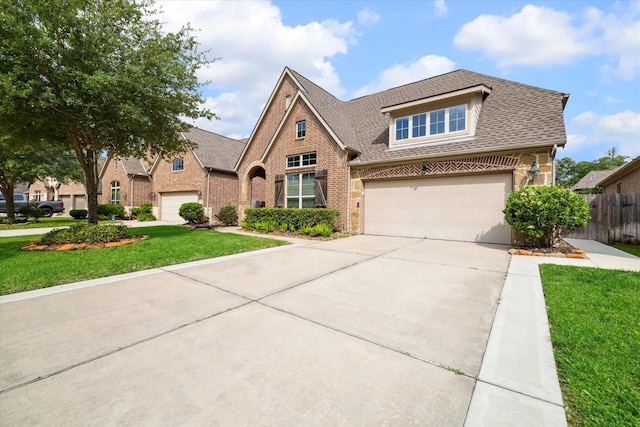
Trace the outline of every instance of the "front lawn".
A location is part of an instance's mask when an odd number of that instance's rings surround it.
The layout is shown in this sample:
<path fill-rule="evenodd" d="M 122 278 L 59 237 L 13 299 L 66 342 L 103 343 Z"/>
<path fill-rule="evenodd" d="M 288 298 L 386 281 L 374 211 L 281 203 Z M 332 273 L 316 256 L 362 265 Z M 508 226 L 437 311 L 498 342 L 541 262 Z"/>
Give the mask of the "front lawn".
<path fill-rule="evenodd" d="M 629 253 L 638 257 L 640 257 L 640 245 L 624 244 L 614 244 L 613 247 L 623 251 Z"/>
<path fill-rule="evenodd" d="M 567 400 L 567 418 L 571 426 L 640 426 L 640 279 L 640 272 L 586 268 L 542 264 L 540 269 L 551 328 L 551 336 L 563 395 Z"/>
<path fill-rule="evenodd" d="M 67 251 L 21 251 L 21 247 L 38 237 L 27 236 L 0 238 L 0 295 L 8 294 L 103 277 L 181 263 L 277 246 L 287 243 L 279 240 L 219 232 L 206 229 L 193 229 L 181 226 L 158 226 L 134 228 L 130 229 L 132 235 L 148 235 L 150 239 L 131 245 L 106 249 Z"/>

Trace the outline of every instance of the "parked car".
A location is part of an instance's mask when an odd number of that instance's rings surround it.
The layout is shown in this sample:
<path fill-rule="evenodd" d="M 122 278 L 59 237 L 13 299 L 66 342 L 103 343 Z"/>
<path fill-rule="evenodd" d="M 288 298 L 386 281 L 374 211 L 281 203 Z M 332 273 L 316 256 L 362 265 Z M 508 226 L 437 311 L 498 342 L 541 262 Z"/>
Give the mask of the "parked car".
<path fill-rule="evenodd" d="M 62 201 L 29 201 L 27 195 L 20 193 L 18 194 L 14 194 L 13 198 L 14 202 L 14 208 L 16 212 L 22 207 L 30 203 L 35 203 L 42 211 L 44 217 L 51 217 L 55 213 L 59 213 L 64 212 L 64 205 Z M 0 214 L 6 214 L 7 212 L 6 201 L 4 195 L 0 193 Z"/>

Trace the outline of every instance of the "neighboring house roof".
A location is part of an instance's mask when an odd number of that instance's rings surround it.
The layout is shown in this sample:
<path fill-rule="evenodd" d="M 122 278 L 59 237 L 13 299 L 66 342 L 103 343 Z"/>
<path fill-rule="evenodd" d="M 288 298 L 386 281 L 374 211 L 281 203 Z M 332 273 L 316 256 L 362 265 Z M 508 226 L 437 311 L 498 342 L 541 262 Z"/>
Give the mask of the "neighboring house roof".
<path fill-rule="evenodd" d="M 589 172 L 583 177 L 575 184 L 571 188 L 572 191 L 576 191 L 586 189 L 591 189 L 599 186 L 601 181 L 605 178 L 612 174 L 616 170 L 595 170 Z"/>
<path fill-rule="evenodd" d="M 23 194 L 29 193 L 29 184 L 25 183 L 19 183 L 14 186 L 14 194 Z"/>
<path fill-rule="evenodd" d="M 568 95 L 560 92 L 544 89 L 465 70 L 459 70 L 351 100 L 341 101 L 297 72 L 286 67 L 282 75 L 289 74 L 304 94 L 305 98 L 339 140 L 339 144 L 361 154 L 351 164 L 377 163 L 415 158 L 423 158 L 552 146 L 565 146 L 566 140 L 563 111 Z M 389 119 L 381 112 L 382 108 L 428 98 L 479 85 L 483 85 L 491 89 L 481 108 L 474 139 L 452 143 L 437 144 L 389 150 Z"/>
<path fill-rule="evenodd" d="M 604 186 L 612 183 L 639 168 L 640 168 L 640 155 L 629 162 L 612 171 L 612 173 L 605 178 L 600 181 L 600 186 Z"/>
<path fill-rule="evenodd" d="M 195 156 L 203 167 L 210 169 L 228 172 L 234 172 L 234 167 L 240 155 L 245 148 L 246 142 L 239 141 L 197 128 L 192 128 L 187 132 L 182 133 L 183 138 L 196 143 L 197 147 L 193 149 Z"/>

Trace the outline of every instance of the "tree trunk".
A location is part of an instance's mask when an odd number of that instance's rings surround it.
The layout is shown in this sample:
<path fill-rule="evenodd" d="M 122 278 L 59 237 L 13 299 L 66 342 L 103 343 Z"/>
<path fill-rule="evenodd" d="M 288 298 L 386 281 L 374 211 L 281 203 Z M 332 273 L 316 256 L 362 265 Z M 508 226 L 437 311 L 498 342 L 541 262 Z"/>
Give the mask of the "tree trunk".
<path fill-rule="evenodd" d="M 3 193 L 5 197 L 7 216 L 10 223 L 15 222 L 15 214 L 14 193 L 14 189 L 15 183 L 9 179 L 7 182 L 7 187 L 5 188 Z"/>
<path fill-rule="evenodd" d="M 75 129 L 71 129 L 69 133 L 76 156 L 85 174 L 85 187 L 87 194 L 87 199 L 88 213 L 87 218 L 88 224 L 98 224 L 98 181 L 99 183 L 98 158 L 99 154 L 95 149 L 93 144 L 91 143 L 92 135 L 84 134 L 81 137 Z"/>

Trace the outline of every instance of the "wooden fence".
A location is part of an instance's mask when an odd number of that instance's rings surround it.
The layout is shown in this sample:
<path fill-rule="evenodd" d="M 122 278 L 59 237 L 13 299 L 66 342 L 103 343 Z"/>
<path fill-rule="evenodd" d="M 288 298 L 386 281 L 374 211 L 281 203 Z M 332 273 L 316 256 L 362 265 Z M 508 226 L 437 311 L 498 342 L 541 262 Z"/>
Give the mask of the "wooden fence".
<path fill-rule="evenodd" d="M 612 194 L 581 195 L 590 205 L 591 219 L 585 228 L 575 230 L 567 237 L 596 240 L 600 242 L 612 244 L 619 243 L 640 244 L 640 193 L 616 193 Z"/>

